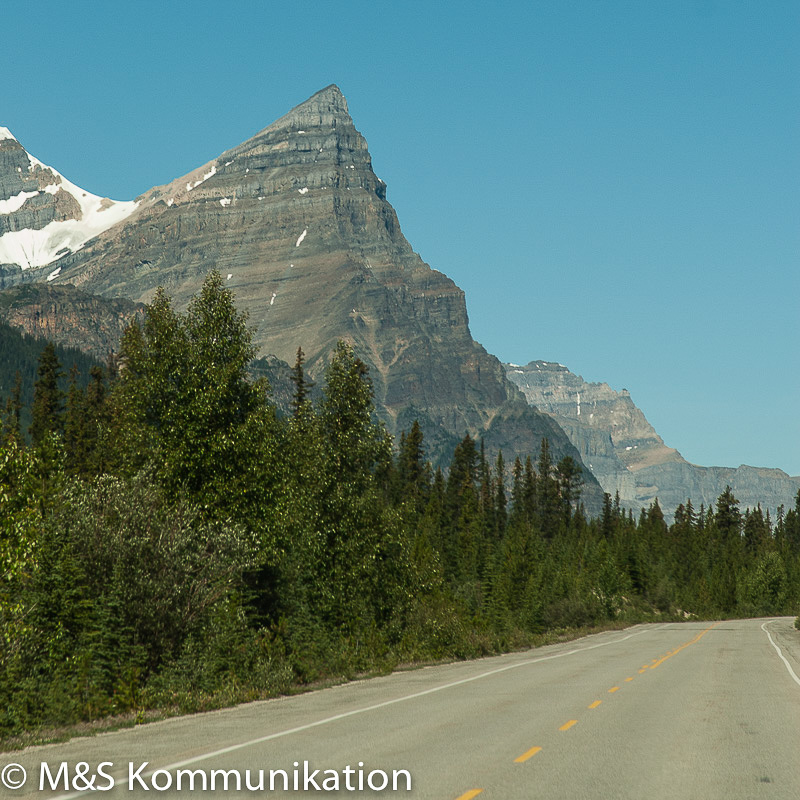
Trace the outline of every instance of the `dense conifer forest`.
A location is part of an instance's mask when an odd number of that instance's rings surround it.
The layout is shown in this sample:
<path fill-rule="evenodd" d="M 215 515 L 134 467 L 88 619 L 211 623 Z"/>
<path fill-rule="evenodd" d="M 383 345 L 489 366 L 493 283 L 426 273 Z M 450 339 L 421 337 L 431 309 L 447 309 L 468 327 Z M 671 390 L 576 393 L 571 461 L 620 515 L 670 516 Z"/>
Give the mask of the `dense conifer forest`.
<path fill-rule="evenodd" d="M 31 408 L 38 361 L 46 342 L 36 337 L 23 333 L 7 324 L 0 322 L 0 398 L 4 404 L 0 408 L 0 414 L 4 408 L 7 417 L 12 404 L 20 415 L 19 427 L 23 431 L 27 431 L 31 423 Z M 76 369 L 77 384 L 85 387 L 88 382 L 90 368 L 95 365 L 94 359 L 81 351 L 52 344 L 56 357 L 66 370 Z"/>
<path fill-rule="evenodd" d="M 588 520 L 581 505 L 581 470 L 569 457 L 553 464 L 547 441 L 526 461 L 488 458 L 481 443 L 465 435 L 445 472 L 431 467 L 416 423 L 394 443 L 374 417 L 369 372 L 349 346 L 340 341 L 322 384 L 312 394 L 298 349 L 290 414 L 278 414 L 265 380 L 247 377 L 254 353 L 246 321 L 217 273 L 212 273 L 185 314 L 176 313 L 164 292 L 158 292 L 144 320 L 126 332 L 118 361 L 89 368 L 88 381 L 65 373 L 54 347 L 45 347 L 39 358 L 29 426 L 24 425 L 22 389 L 7 393 L 0 446 L 0 738 L 125 712 L 197 710 L 270 695 L 319 681 L 384 670 L 413 661 L 469 657 L 533 644 L 552 632 L 640 621 L 797 613 L 800 591 L 800 502 L 771 519 L 759 509 L 742 512 L 730 489 L 711 508 L 680 505 L 668 526 L 657 502 L 636 517 L 608 495 L 601 516 Z"/>

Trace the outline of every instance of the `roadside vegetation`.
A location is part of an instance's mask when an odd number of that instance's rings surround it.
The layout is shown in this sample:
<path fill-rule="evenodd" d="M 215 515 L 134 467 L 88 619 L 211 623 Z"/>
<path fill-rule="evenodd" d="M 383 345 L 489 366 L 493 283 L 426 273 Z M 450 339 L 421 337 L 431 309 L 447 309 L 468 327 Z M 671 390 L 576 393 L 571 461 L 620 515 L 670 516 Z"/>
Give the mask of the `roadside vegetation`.
<path fill-rule="evenodd" d="M 296 688 L 421 661 L 472 657 L 552 639 L 559 631 L 659 619 L 796 613 L 800 599 L 800 503 L 773 520 L 759 509 L 742 513 L 730 489 L 710 508 L 681 505 L 669 526 L 657 502 L 636 517 L 607 495 L 601 516 L 588 520 L 581 505 L 581 470 L 569 457 L 553 464 L 547 442 L 528 460 L 487 459 L 481 442 L 465 436 L 446 471 L 431 468 L 417 424 L 393 442 L 375 417 L 368 369 L 347 344 L 339 343 L 325 377 L 320 399 L 313 402 L 298 349 L 291 414 L 279 415 L 265 381 L 250 380 L 247 370 L 254 354 L 247 325 L 218 274 L 213 272 L 185 314 L 177 314 L 164 292 L 158 292 L 143 322 L 127 330 L 118 362 L 92 367 L 86 384 L 74 370 L 67 384 L 54 347 L 46 346 L 40 357 L 28 437 L 23 433 L 20 388 L 7 399 L 0 448 L 0 741 L 45 729 L 129 713 L 147 719 L 154 710 L 195 711 L 291 691 Z"/>

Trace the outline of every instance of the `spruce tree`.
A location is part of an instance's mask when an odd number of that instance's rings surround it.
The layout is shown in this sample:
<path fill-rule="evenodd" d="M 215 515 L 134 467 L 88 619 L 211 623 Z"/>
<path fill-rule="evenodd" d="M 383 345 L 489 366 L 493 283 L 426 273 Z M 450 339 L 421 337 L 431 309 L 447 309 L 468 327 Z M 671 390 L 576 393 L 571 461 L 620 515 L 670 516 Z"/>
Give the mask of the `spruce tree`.
<path fill-rule="evenodd" d="M 402 431 L 398 454 L 395 482 L 395 496 L 398 503 L 407 502 L 417 515 L 423 512 L 431 479 L 431 466 L 425 459 L 422 431 L 416 419 L 407 435 Z"/>
<path fill-rule="evenodd" d="M 536 485 L 537 493 L 537 515 L 540 528 L 545 537 L 552 537 L 556 534 L 561 516 L 560 510 L 559 485 L 554 472 L 548 439 L 542 439 L 540 454 L 538 461 L 538 473 Z"/>
<path fill-rule="evenodd" d="M 295 364 L 292 370 L 291 379 L 294 386 L 293 398 L 291 404 L 293 410 L 293 414 L 296 418 L 301 414 L 309 399 L 309 393 L 314 384 L 307 379 L 303 368 L 305 361 L 304 353 L 301 347 L 298 347 Z"/>
<path fill-rule="evenodd" d="M 61 366 L 55 351 L 55 345 L 49 341 L 45 346 L 39 359 L 36 381 L 34 385 L 34 397 L 32 409 L 32 423 L 29 430 L 33 444 L 37 446 L 42 445 L 49 434 L 62 432 L 64 424 L 64 394 L 59 385 L 59 381 L 62 375 Z"/>
<path fill-rule="evenodd" d="M 2 440 L 5 443 L 14 443 L 21 445 L 23 440 L 21 426 L 21 418 L 22 402 L 21 398 L 22 390 L 22 376 L 19 370 L 16 373 L 14 387 L 6 403 L 4 421 L 3 419 Z"/>
<path fill-rule="evenodd" d="M 505 486 L 505 466 L 503 458 L 502 451 L 499 450 L 495 466 L 495 496 L 494 500 L 498 535 L 502 536 L 505 532 L 508 522 L 506 489 Z"/>
<path fill-rule="evenodd" d="M 67 396 L 64 430 L 64 444 L 67 467 L 70 472 L 80 475 L 86 474 L 89 448 L 89 430 L 90 424 L 85 393 L 78 381 L 78 367 L 74 364 L 70 372 L 70 381 Z"/>
<path fill-rule="evenodd" d="M 557 464 L 556 473 L 560 497 L 565 521 L 569 522 L 573 510 L 577 509 L 579 503 L 583 482 L 581 466 L 570 456 L 566 456 Z"/>

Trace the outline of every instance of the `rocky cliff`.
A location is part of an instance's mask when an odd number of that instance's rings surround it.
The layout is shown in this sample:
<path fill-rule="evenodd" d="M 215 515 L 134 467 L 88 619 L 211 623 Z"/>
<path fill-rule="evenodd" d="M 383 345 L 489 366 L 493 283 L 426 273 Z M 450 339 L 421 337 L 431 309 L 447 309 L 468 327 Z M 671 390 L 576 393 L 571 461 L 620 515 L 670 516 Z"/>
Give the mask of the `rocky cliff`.
<path fill-rule="evenodd" d="M 0 320 L 31 336 L 52 341 L 64 347 L 75 348 L 91 355 L 100 363 L 105 363 L 110 352 L 118 352 L 122 334 L 127 326 L 144 310 L 144 306 L 122 298 L 108 298 L 92 295 L 68 285 L 34 284 L 20 285 L 0 292 Z"/>
<path fill-rule="evenodd" d="M 218 268 L 252 323 L 259 352 L 291 363 L 299 345 L 306 351 L 308 371 L 317 381 L 339 337 L 350 341 L 370 367 L 379 412 L 393 432 L 409 427 L 415 418 L 420 420 L 432 458 L 448 459 L 454 444 L 467 433 L 484 438 L 491 452 L 502 447 L 506 456 L 537 454 L 543 437 L 548 437 L 556 457 L 579 454 L 553 419 L 531 408 L 506 376 L 501 363 L 471 338 L 463 293 L 452 281 L 423 262 L 403 236 L 395 212 L 386 199 L 386 185 L 374 174 L 366 141 L 356 129 L 341 91 L 330 85 L 251 138 L 181 178 L 146 192 L 131 215 L 57 262 L 54 283 L 71 283 L 93 293 L 148 302 L 157 287 L 163 285 L 179 307 L 185 306 L 211 268 Z M 586 500 L 595 509 L 602 497 L 599 485 L 587 471 Z"/>
<path fill-rule="evenodd" d="M 505 364 L 507 375 L 521 390 L 529 403 L 553 417 L 565 431 L 606 492 L 613 495 L 618 491 L 623 505 L 638 510 L 657 499 L 668 516 L 680 504 L 690 498 L 695 507 L 712 505 L 729 484 L 743 508 L 760 506 L 773 512 L 781 505 L 791 508 L 800 486 L 800 477 L 790 477 L 781 470 L 743 466 L 736 468 L 697 466 L 686 461 L 677 450 L 667 446 L 632 400 L 627 390 L 615 391 L 607 383 L 589 383 L 569 371 L 564 365 L 534 360 L 526 365 Z"/>

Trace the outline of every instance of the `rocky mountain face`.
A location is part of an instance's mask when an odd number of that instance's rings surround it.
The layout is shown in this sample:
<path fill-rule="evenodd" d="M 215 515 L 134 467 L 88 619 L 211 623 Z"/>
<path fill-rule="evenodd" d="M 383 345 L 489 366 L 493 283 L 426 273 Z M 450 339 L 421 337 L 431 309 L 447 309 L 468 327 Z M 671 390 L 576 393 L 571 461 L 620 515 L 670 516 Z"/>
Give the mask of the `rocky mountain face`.
<path fill-rule="evenodd" d="M 59 285 L 34 283 L 20 285 L 0 291 L 0 321 L 29 335 L 54 342 L 65 347 L 75 348 L 91 355 L 100 363 L 105 363 L 110 352 L 118 352 L 123 331 L 144 310 L 144 306 L 123 298 L 106 298 L 89 294 L 70 285 Z"/>
<path fill-rule="evenodd" d="M 532 361 L 526 365 L 504 364 L 507 376 L 520 388 L 529 403 L 553 417 L 567 434 L 606 492 L 613 495 L 618 491 L 623 506 L 638 509 L 649 506 L 657 497 L 664 512 L 670 515 L 678 505 L 691 499 L 695 508 L 712 505 L 728 484 L 743 507 L 755 508 L 759 504 L 773 513 L 781 505 L 791 509 L 800 486 L 800 477 L 791 477 L 780 470 L 742 466 L 735 468 L 697 466 L 686 461 L 677 450 L 667 447 L 625 390 L 615 391 L 607 383 L 588 383 L 562 365 L 543 361 Z"/>
<path fill-rule="evenodd" d="M 52 168 L 44 164 L 27 152 L 6 127 L 0 127 L 0 287 L 32 279 L 53 279 L 58 273 L 58 268 L 44 269 L 65 254 L 81 249 L 86 241 L 122 220 L 136 209 L 136 202 L 120 203 L 88 193 L 73 184 Z M 29 275 L 22 274 L 28 270 L 33 270 Z"/>
<path fill-rule="evenodd" d="M 148 302 L 158 286 L 164 286 L 179 308 L 185 307 L 210 269 L 217 268 L 250 318 L 259 355 L 272 355 L 291 364 L 299 345 L 306 352 L 308 373 L 318 382 L 338 338 L 347 339 L 370 368 L 378 411 L 394 434 L 419 420 L 433 460 L 449 459 L 454 444 L 467 433 L 483 437 L 490 453 L 502 448 L 506 459 L 538 453 L 542 437 L 548 437 L 556 459 L 568 454 L 580 461 L 578 452 L 554 420 L 531 407 L 505 375 L 502 364 L 471 338 L 463 293 L 449 278 L 425 264 L 404 238 L 394 210 L 386 199 L 386 185 L 374 174 L 366 141 L 355 127 L 340 89 L 330 85 L 248 140 L 183 177 L 145 193 L 124 219 L 50 265 L 54 285 L 70 283 L 94 294 Z M 599 485 L 587 470 L 585 494 L 588 509 L 596 509 L 603 498 Z"/>

